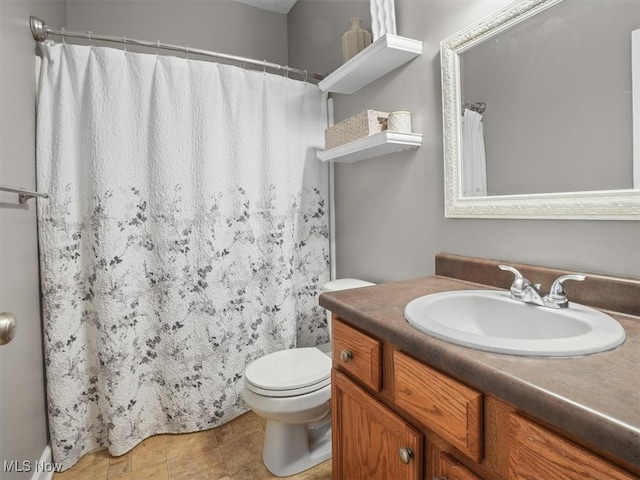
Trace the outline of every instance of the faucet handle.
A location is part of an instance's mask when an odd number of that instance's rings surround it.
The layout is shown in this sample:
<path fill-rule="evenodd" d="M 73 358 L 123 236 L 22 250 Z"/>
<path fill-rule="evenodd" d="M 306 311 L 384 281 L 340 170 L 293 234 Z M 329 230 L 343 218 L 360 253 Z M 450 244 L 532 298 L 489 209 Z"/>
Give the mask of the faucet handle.
<path fill-rule="evenodd" d="M 543 299 L 546 304 L 560 308 L 567 308 L 569 304 L 564 287 L 564 282 L 568 280 L 583 281 L 588 277 L 586 275 L 578 274 L 567 274 L 569 275 L 564 275 L 556 279 L 553 283 L 548 294 Z"/>
<path fill-rule="evenodd" d="M 522 295 L 523 291 L 527 286 L 531 284 L 529 280 L 524 277 L 518 270 L 513 267 L 506 265 L 497 265 L 502 270 L 511 272 L 515 277 L 510 288 L 512 295 L 519 297 Z"/>
<path fill-rule="evenodd" d="M 508 265 L 506 265 L 500 264 L 502 265 L 498 265 L 498 268 L 505 271 L 508 271 L 512 273 L 516 276 L 516 279 L 519 279 L 524 278 L 520 272 L 516 269 L 515 268 Z"/>
<path fill-rule="evenodd" d="M 526 284 L 531 283 L 516 269 L 508 265 L 498 265 L 498 267 L 502 270 L 511 272 L 515 277 L 512 286 L 516 285 L 519 287 L 523 285 L 524 284 Z"/>

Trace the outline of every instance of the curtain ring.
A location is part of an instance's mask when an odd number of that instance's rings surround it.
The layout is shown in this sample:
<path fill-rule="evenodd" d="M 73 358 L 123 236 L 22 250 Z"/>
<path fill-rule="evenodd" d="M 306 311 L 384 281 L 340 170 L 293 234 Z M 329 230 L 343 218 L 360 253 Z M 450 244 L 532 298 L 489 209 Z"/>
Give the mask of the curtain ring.
<path fill-rule="evenodd" d="M 156 55 L 160 54 L 159 53 L 160 45 L 160 41 L 158 38 L 156 41 Z"/>
<path fill-rule="evenodd" d="M 306 70 L 304 70 L 304 82 L 307 83 L 308 77 L 308 71 Z"/>
<path fill-rule="evenodd" d="M 190 53 L 189 47 L 187 44 L 185 47 L 185 59 L 189 59 L 189 51 Z"/>
<path fill-rule="evenodd" d="M 248 59 L 249 58 L 245 57 L 244 56 L 243 69 L 246 69 L 246 66 Z"/>
<path fill-rule="evenodd" d="M 289 70 L 290 70 L 289 66 L 286 66 L 284 67 L 285 71 L 285 78 L 289 79 Z"/>
<path fill-rule="evenodd" d="M 263 73 L 266 73 L 267 64 L 266 60 L 263 60 Z"/>
<path fill-rule="evenodd" d="M 62 40 L 63 44 L 67 44 L 66 43 L 65 28 L 63 27 L 61 28 Z"/>
<path fill-rule="evenodd" d="M 89 31 L 87 32 L 90 45 L 93 45 L 92 38 L 92 33 L 93 32 Z"/>
<path fill-rule="evenodd" d="M 127 45 L 126 47 L 127 40 L 126 35 L 123 35 L 123 51 L 126 52 L 127 52 Z"/>

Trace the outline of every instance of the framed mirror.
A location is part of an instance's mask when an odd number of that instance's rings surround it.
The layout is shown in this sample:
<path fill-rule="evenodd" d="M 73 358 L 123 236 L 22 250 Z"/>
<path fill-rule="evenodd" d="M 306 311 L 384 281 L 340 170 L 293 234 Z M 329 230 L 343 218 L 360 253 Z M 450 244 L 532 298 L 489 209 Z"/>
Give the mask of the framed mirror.
<path fill-rule="evenodd" d="M 640 220 L 640 1 L 586 2 L 582 0 L 519 0 L 441 42 L 445 179 L 445 217 Z"/>

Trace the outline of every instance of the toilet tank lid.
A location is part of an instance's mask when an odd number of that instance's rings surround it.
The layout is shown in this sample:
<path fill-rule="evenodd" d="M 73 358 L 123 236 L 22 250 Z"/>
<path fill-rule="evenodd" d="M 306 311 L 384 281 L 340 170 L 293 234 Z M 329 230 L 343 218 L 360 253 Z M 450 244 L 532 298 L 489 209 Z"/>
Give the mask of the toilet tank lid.
<path fill-rule="evenodd" d="M 323 285 L 323 292 L 327 292 L 345 290 L 349 289 L 362 287 L 375 285 L 376 284 L 367 281 L 351 278 L 343 278 L 330 281 Z"/>

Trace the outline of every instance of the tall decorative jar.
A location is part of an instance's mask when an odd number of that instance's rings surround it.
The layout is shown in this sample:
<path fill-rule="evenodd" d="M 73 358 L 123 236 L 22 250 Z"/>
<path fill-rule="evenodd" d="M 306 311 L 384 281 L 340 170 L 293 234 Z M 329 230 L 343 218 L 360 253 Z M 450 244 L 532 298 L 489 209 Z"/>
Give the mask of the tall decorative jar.
<path fill-rule="evenodd" d="M 350 19 L 350 28 L 342 37 L 343 61 L 346 62 L 366 47 L 371 44 L 371 33 L 361 28 L 361 19 L 357 17 Z"/>

